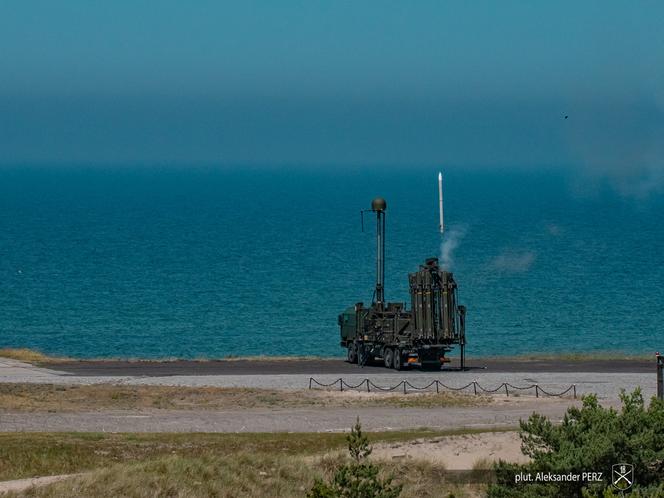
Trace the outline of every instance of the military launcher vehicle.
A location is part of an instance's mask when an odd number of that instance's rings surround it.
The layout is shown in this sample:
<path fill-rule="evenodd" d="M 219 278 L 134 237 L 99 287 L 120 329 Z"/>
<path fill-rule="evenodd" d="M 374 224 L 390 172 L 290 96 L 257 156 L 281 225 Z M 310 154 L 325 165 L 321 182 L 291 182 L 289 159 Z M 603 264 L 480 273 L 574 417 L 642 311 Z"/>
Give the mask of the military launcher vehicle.
<path fill-rule="evenodd" d="M 376 234 L 377 244 L 376 283 L 373 302 L 368 308 L 360 302 L 346 309 L 338 318 L 341 334 L 341 346 L 347 350 L 347 358 L 349 362 L 363 365 L 370 361 L 380 359 L 386 367 L 398 370 L 413 365 L 438 369 L 449 360 L 445 355 L 457 344 L 460 348 L 460 367 L 465 369 L 465 307 L 457 303 L 457 286 L 452 273 L 440 268 L 437 258 L 429 258 L 416 272 L 409 274 L 411 306 L 408 310 L 403 302 L 384 302 L 385 223 L 386 201 L 380 197 L 372 200 L 371 212 L 376 213 Z"/>

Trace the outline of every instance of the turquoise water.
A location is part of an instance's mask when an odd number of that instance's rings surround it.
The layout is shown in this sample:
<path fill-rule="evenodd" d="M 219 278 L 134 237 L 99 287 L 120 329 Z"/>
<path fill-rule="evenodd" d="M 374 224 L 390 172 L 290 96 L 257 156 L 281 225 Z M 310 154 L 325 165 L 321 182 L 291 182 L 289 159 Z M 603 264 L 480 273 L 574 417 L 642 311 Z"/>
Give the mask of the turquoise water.
<path fill-rule="evenodd" d="M 163 169 L 17 169 L 0 169 L 0 347 L 31 347 L 50 353 L 82 357 L 219 357 L 229 355 L 339 355 L 337 313 L 355 301 L 371 302 L 374 274 L 373 224 L 361 233 L 359 212 L 378 194 L 388 200 L 386 294 L 393 301 L 407 300 L 407 274 L 428 256 L 441 256 L 441 238 L 437 231 L 437 171 L 380 169 L 360 171 L 253 168 L 249 170 Z M 606 351 L 648 353 L 664 348 L 664 236 L 662 232 L 663 196 L 638 200 L 623 198 L 609 188 L 587 189 L 569 173 L 454 171 L 445 174 L 447 234 L 458 242 L 450 263 L 460 287 L 461 302 L 468 307 L 467 328 L 470 354 L 506 354 Z"/>

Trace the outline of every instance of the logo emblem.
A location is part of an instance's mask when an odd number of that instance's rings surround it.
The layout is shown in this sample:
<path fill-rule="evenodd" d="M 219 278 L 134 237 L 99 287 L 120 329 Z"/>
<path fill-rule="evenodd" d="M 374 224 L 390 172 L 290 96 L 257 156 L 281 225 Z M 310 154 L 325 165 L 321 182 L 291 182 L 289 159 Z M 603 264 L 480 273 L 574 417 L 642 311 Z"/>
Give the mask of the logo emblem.
<path fill-rule="evenodd" d="M 620 490 L 625 490 L 629 489 L 632 485 L 634 480 L 633 465 L 625 463 L 620 463 L 612 466 L 612 481 L 614 487 Z"/>

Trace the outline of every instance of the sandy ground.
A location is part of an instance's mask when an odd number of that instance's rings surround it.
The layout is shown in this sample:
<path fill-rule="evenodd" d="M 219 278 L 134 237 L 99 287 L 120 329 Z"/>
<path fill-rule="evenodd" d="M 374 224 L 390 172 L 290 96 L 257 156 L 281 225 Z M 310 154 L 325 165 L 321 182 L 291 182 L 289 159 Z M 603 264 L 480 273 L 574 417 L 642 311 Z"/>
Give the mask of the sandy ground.
<path fill-rule="evenodd" d="M 520 450 L 521 441 L 516 431 L 507 432 L 486 432 L 482 433 L 424 439 L 424 438 L 406 442 L 382 443 L 374 445 L 372 456 L 379 459 L 393 460 L 398 459 L 423 459 L 443 464 L 447 470 L 468 470 L 478 466 L 484 469 L 489 468 L 491 462 L 502 460 L 518 463 L 525 463 L 529 460 Z"/>

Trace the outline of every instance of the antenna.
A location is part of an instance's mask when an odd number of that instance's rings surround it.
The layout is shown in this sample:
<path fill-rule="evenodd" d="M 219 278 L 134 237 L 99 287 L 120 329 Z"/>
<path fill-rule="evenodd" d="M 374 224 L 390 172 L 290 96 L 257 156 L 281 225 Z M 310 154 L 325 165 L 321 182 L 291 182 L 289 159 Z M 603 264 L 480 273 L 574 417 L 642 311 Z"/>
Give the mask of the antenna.
<path fill-rule="evenodd" d="M 384 278 L 385 256 L 385 212 L 387 207 L 387 203 L 383 198 L 377 197 L 372 202 L 371 209 L 365 210 L 361 210 L 361 217 L 362 231 L 364 231 L 364 225 L 363 218 L 364 212 L 369 211 L 376 213 L 376 275 L 375 302 L 382 306 L 384 302 Z"/>

